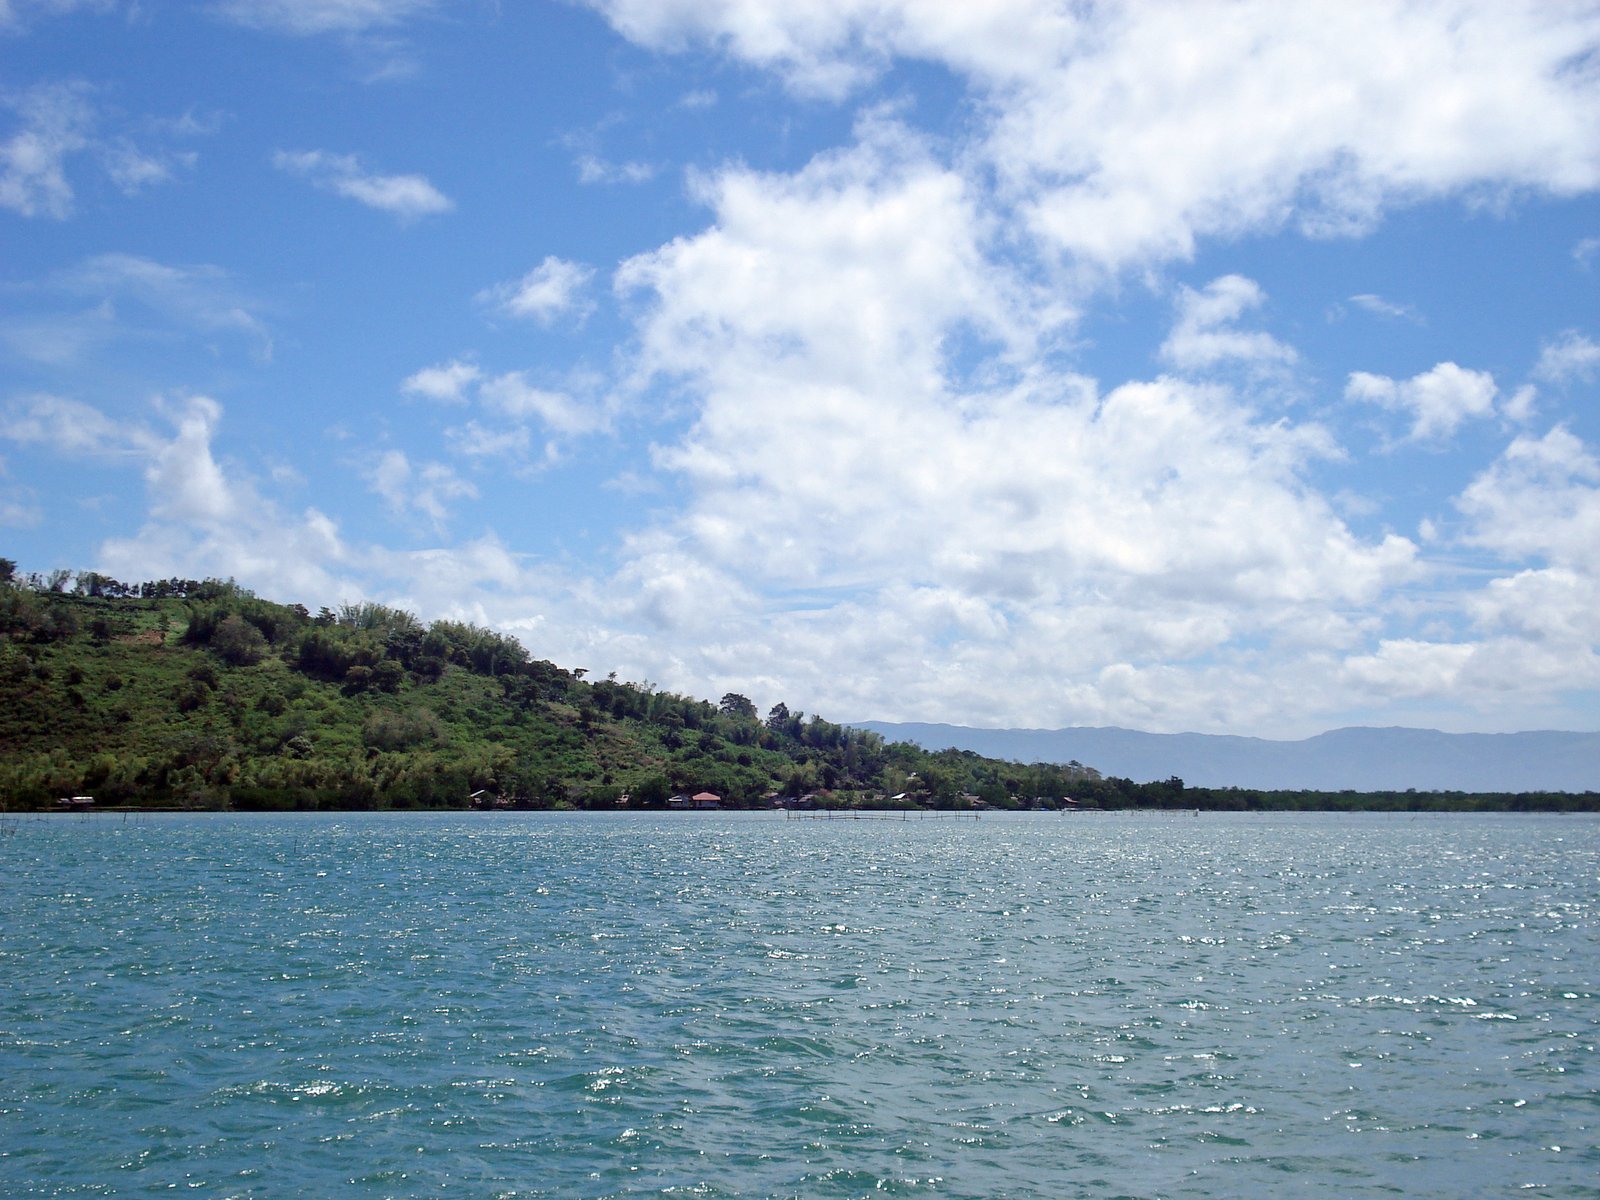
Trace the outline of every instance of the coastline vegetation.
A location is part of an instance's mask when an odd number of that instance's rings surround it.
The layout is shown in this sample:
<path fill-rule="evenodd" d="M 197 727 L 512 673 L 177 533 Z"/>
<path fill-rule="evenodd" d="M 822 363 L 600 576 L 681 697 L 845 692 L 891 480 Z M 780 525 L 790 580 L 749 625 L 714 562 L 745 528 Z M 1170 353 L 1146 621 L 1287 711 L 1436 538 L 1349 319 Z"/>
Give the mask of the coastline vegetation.
<path fill-rule="evenodd" d="M 420 622 L 412 613 L 368 602 L 318 610 L 266 601 L 229 581 L 167 579 L 128 584 L 91 572 L 17 576 L 14 563 L 0 558 L 0 804 L 13 810 L 53 810 L 64 796 L 92 795 L 98 806 L 235 810 L 492 808 L 561 809 L 666 808 L 675 796 L 714 792 L 722 807 L 753 808 L 779 803 L 845 808 L 1598 810 L 1600 794 L 1320 793 L 1188 788 L 1178 779 L 1142 783 L 1104 777 L 1084 764 L 1013 763 L 956 750 L 932 751 L 774 705 L 763 717 L 748 698 L 731 692 L 713 703 L 538 660 L 514 638 L 460 621 Z"/>

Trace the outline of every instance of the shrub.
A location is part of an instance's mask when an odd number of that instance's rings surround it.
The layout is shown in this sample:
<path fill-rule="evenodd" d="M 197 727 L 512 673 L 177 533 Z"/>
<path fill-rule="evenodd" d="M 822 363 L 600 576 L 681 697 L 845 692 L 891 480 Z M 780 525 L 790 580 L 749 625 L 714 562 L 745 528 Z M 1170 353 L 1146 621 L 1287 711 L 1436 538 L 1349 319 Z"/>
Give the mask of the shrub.
<path fill-rule="evenodd" d="M 245 666 L 257 664 L 267 653 L 269 642 L 256 626 L 236 614 L 227 617 L 218 624 L 211 636 L 210 645 L 224 660 L 235 666 Z"/>

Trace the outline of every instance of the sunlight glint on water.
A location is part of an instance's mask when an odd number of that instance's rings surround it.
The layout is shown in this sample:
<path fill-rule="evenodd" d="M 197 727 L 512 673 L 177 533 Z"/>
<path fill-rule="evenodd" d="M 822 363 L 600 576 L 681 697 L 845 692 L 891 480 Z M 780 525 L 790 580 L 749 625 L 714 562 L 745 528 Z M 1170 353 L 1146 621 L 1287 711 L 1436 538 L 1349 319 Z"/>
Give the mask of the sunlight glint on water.
<path fill-rule="evenodd" d="M 1600 821 L 1589 817 L 997 815 L 978 822 L 788 822 L 772 814 L 93 817 L 26 820 L 0 846 L 0 1195 L 123 1195 L 608 1196 L 1272 1197 L 1293 1185 L 1322 1195 L 1590 1195 L 1599 1173 Z"/>

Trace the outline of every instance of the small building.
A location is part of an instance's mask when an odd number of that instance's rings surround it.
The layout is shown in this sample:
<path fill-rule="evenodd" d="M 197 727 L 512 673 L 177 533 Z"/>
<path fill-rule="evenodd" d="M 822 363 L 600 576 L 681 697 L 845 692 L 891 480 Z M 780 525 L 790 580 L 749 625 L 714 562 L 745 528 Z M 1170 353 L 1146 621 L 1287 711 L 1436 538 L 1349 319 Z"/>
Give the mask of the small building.
<path fill-rule="evenodd" d="M 702 810 L 712 810 L 720 808 L 720 795 L 708 792 L 702 792 L 694 795 L 690 801 L 692 808 Z"/>
<path fill-rule="evenodd" d="M 682 793 L 671 797 L 667 800 L 666 804 L 669 809 L 687 809 L 690 805 L 690 798 Z"/>

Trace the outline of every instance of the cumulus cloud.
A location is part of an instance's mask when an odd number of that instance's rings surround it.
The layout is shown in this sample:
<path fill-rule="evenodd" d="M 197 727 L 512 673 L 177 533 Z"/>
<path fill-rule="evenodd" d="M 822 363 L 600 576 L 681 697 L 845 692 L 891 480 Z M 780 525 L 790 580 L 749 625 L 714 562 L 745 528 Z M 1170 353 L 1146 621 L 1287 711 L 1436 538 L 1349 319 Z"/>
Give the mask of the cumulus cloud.
<path fill-rule="evenodd" d="M 590 306 L 584 294 L 595 273 L 590 266 L 548 255 L 539 265 L 518 280 L 497 285 L 480 293 L 477 300 L 507 315 L 532 320 L 547 326 L 559 316 L 570 313 L 583 314 Z"/>
<path fill-rule="evenodd" d="M 1201 291 L 1181 287 L 1178 302 L 1178 321 L 1160 349 L 1161 358 L 1182 370 L 1203 370 L 1231 360 L 1258 367 L 1288 366 L 1298 359 L 1294 349 L 1265 333 L 1240 330 L 1233 324 L 1247 312 L 1260 308 L 1266 297 L 1256 282 L 1235 274 L 1215 279 Z"/>
<path fill-rule="evenodd" d="M 1491 466 L 1474 478 L 1454 502 L 1465 521 L 1457 540 L 1459 548 L 1490 553 L 1488 583 L 1459 597 L 1460 612 L 1477 636 L 1448 642 L 1386 641 L 1375 654 L 1352 657 L 1345 665 L 1346 676 L 1362 685 L 1399 695 L 1447 695 L 1487 711 L 1504 711 L 1510 704 L 1525 703 L 1533 711 L 1552 694 L 1600 687 L 1600 458 L 1568 429 L 1557 427 L 1540 436 L 1518 435 Z"/>
<path fill-rule="evenodd" d="M 1600 345 L 1575 330 L 1567 330 L 1554 341 L 1545 344 L 1533 372 L 1534 378 L 1558 386 L 1575 381 L 1588 382 L 1600 375 Z"/>
<path fill-rule="evenodd" d="M 480 384 L 479 395 L 485 406 L 516 422 L 537 421 L 555 434 L 578 435 L 597 432 L 606 428 L 609 422 L 607 415 L 601 407 L 583 403 L 568 394 L 534 386 L 524 372 L 514 371 L 486 379 Z"/>
<path fill-rule="evenodd" d="M 476 415 L 445 431 L 446 443 L 454 453 L 471 458 L 506 458 L 527 465 L 535 458 L 547 463 L 558 459 L 565 441 L 610 431 L 614 415 L 613 405 L 603 398 L 580 394 L 575 390 L 540 386 L 524 371 L 485 373 L 476 364 L 457 360 L 420 370 L 402 382 L 401 392 L 443 404 L 471 406 Z M 535 431 L 545 438 L 541 449 L 534 450 Z"/>
<path fill-rule="evenodd" d="M 1489 548 L 1514 559 L 1543 558 L 1558 566 L 1579 567 L 1590 573 L 1600 573 L 1600 459 L 1574 434 L 1559 425 L 1541 437 L 1523 435 L 1514 439 L 1496 463 L 1472 481 L 1456 502 L 1471 524 L 1464 540 L 1473 545 Z"/>
<path fill-rule="evenodd" d="M 1600 182 L 1600 157 L 1591 117 L 1600 101 L 1600 77 L 1570 66 L 1592 55 L 1600 38 L 1600 16 L 1585 6 L 1452 3 L 1291 8 L 1266 0 L 1222 5 L 1184 1 L 1066 6 L 1047 0 L 932 6 L 909 0 L 843 0 L 823 6 L 723 0 L 664 4 L 649 0 L 590 0 L 624 36 L 661 50 L 708 43 L 743 61 L 781 71 L 798 91 L 840 97 L 882 71 L 896 56 L 933 61 L 958 72 L 991 101 L 981 149 L 1034 234 L 1077 262 L 1110 268 L 1191 256 L 1198 238 L 1294 225 L 1328 235 L 1368 229 L 1388 207 L 1480 186 L 1532 188 L 1568 196 Z"/>
<path fill-rule="evenodd" d="M 404 224 L 425 216 L 451 211 L 455 204 L 420 174 L 382 175 L 368 171 L 357 156 L 335 154 L 318 150 L 297 152 L 279 151 L 272 158 L 278 169 L 308 180 L 315 186 L 392 214 Z"/>
<path fill-rule="evenodd" d="M 611 432 L 621 413 L 670 412 L 650 453 L 663 483 L 602 576 L 562 576 L 490 534 L 467 544 L 410 553 L 351 544 L 327 516 L 280 505 L 217 447 L 223 414 L 213 402 L 185 401 L 147 423 L 124 423 L 55 396 L 16 401 L 0 431 L 28 447 L 123 458 L 145 468 L 150 514 L 137 535 L 108 545 L 105 559 L 185 573 L 229 573 L 304 597 L 368 595 L 536 635 L 540 653 L 716 695 L 714 683 L 839 714 L 1184 727 L 1268 726 L 1376 698 L 1502 695 L 1516 677 L 1567 687 L 1593 658 L 1596 461 L 1566 429 L 1520 437 L 1458 497 L 1459 531 L 1444 529 L 1430 551 L 1476 554 L 1491 578 L 1474 593 L 1454 591 L 1411 541 L 1336 512 L 1318 489 L 1341 447 L 1306 411 L 1268 421 L 1224 368 L 1290 368 L 1296 350 L 1262 330 L 1263 289 L 1238 274 L 1174 292 L 1176 318 L 1160 354 L 1176 376 L 1102 381 L 1071 373 L 1074 312 L 1109 281 L 1170 287 L 1155 269 L 1191 257 L 1203 241 L 1297 229 L 1319 237 L 1361 233 L 1394 208 L 1446 196 L 1488 202 L 1520 190 L 1566 195 L 1600 186 L 1600 81 L 1591 69 L 1600 19 L 1590 6 L 1459 3 L 1292 7 L 1274 3 L 843 0 L 590 0 L 625 35 L 651 48 L 713 48 L 813 96 L 844 97 L 903 59 L 933 62 L 965 83 L 970 106 L 948 142 L 919 136 L 891 110 L 868 109 L 845 144 L 784 171 L 725 165 L 689 177 L 706 226 L 622 263 L 613 282 L 633 325 L 614 389 L 454 359 L 420 369 L 399 384 L 402 394 L 458 407 L 434 454 L 549 461 L 564 441 Z M 1444 362 L 1412 379 L 1351 375 L 1345 397 L 1399 414 L 1407 439 L 1434 444 L 1492 413 L 1532 419 L 1532 388 L 1503 400 L 1489 375 Z M 211 10 L 262 30 L 372 38 L 428 11 L 422 0 L 217 0 Z M 473 491 L 466 472 L 397 447 L 376 455 L 365 482 L 395 513 L 438 529 Z M 422 176 L 377 176 L 352 157 L 313 151 L 277 155 L 280 169 L 408 220 L 451 203 Z M 546 323 L 587 310 L 592 269 L 554 257 L 478 297 L 504 314 Z M 1589 369 L 1582 334 L 1554 344 L 1535 375 L 1549 383 Z M 41 167 L 14 188 L 47 214 L 51 172 L 87 146 L 36 155 Z M 578 156 L 587 182 L 629 182 L 649 167 Z M 1416 319 L 1406 307 L 1366 292 L 1345 303 L 1383 318 Z M 127 187 L 157 169 L 130 158 Z M 1411 607 L 1410 586 L 1436 589 Z"/>
<path fill-rule="evenodd" d="M 1439 442 L 1453 434 L 1464 420 L 1489 416 L 1493 412 L 1497 389 L 1492 376 L 1486 372 L 1467 370 L 1447 361 L 1409 380 L 1397 381 L 1388 377 L 1364 372 L 1351 373 L 1344 393 L 1348 400 L 1372 403 L 1410 416 L 1413 422 L 1405 440 L 1415 442 Z"/>
<path fill-rule="evenodd" d="M 422 369 L 402 382 L 401 392 L 448 404 L 461 404 L 467 401 L 467 389 L 481 378 L 481 370 L 474 364 L 455 359 L 445 364 Z"/>
<path fill-rule="evenodd" d="M 678 661 L 647 665 L 657 676 L 716 678 L 736 663 L 751 686 L 780 675 L 836 712 L 861 712 L 885 700 L 923 717 L 1031 711 L 1042 720 L 1111 716 L 1168 727 L 1193 719 L 1195 698 L 1221 678 L 1213 658 L 1262 641 L 1298 663 L 1316 647 L 1359 640 L 1346 609 L 1371 603 L 1416 570 L 1416 548 L 1404 538 L 1359 539 L 1301 480 L 1311 464 L 1339 452 L 1319 426 L 1260 422 L 1231 388 L 1167 379 L 1100 389 L 1094 381 L 1036 369 L 1058 314 L 992 256 L 993 231 L 968 184 L 892 125 L 876 124 L 850 150 L 821 156 L 792 176 L 732 168 L 699 182 L 714 215 L 708 230 L 624 263 L 618 286 L 643 304 L 638 347 L 641 378 L 663 378 L 699 398 L 698 417 L 686 436 L 658 450 L 657 465 L 685 480 L 683 511 L 630 541 L 606 611 L 617 629 L 670 630 Z M 1289 348 L 1230 324 L 1261 300 L 1255 284 L 1233 277 L 1183 297 L 1186 326 L 1171 355 L 1194 366 L 1235 358 L 1289 362 Z M 947 349 L 976 342 L 999 372 L 956 370 Z M 873 661 L 870 686 L 857 680 L 851 662 Z M 634 652 L 647 661 L 651 639 L 641 632 Z"/>
<path fill-rule="evenodd" d="M 698 181 L 699 195 L 716 210 L 716 225 L 702 236 L 679 240 L 623 263 L 616 276 L 623 294 L 651 292 L 655 299 L 641 327 L 641 361 L 649 370 L 670 375 L 720 357 L 728 371 L 779 368 L 799 354 L 827 347 L 808 364 L 824 380 L 860 385 L 869 381 L 921 391 L 938 383 L 946 334 L 963 331 L 1019 352 L 1042 334 L 1037 313 L 1017 302 L 1021 286 L 985 254 L 990 227 L 965 179 L 928 157 L 917 139 L 893 123 L 868 119 L 856 147 L 818 157 L 793 176 L 732 168 Z"/>

